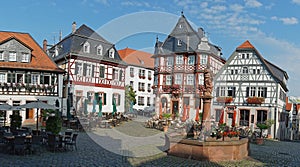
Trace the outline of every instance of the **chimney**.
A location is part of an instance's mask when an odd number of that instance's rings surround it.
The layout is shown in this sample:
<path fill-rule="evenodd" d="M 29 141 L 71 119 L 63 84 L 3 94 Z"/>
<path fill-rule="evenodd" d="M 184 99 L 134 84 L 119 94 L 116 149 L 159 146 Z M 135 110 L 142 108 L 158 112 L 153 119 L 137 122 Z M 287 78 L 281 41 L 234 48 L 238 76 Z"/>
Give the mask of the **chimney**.
<path fill-rule="evenodd" d="M 59 39 L 60 42 L 62 39 L 62 30 L 60 30 Z"/>
<path fill-rule="evenodd" d="M 47 40 L 45 38 L 43 41 L 43 48 L 44 52 L 47 52 Z"/>
<path fill-rule="evenodd" d="M 72 24 L 72 34 L 74 34 L 76 30 L 76 24 L 75 20 Z"/>

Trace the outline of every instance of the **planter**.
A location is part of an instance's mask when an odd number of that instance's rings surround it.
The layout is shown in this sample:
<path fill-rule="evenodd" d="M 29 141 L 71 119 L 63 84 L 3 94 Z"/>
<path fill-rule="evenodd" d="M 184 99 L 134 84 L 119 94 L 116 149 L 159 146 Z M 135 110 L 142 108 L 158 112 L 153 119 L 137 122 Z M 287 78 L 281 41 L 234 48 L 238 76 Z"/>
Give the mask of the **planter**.
<path fill-rule="evenodd" d="M 166 133 L 168 130 L 168 126 L 163 126 L 163 131 Z"/>
<path fill-rule="evenodd" d="M 262 97 L 248 97 L 247 99 L 247 103 L 250 104 L 261 104 L 266 100 Z"/>
<path fill-rule="evenodd" d="M 256 144 L 260 145 L 264 144 L 264 139 L 262 138 L 256 138 L 255 140 Z"/>
<path fill-rule="evenodd" d="M 222 97 L 217 97 L 216 101 L 220 103 L 231 103 L 233 100 L 234 99 L 230 96 L 226 96 Z"/>

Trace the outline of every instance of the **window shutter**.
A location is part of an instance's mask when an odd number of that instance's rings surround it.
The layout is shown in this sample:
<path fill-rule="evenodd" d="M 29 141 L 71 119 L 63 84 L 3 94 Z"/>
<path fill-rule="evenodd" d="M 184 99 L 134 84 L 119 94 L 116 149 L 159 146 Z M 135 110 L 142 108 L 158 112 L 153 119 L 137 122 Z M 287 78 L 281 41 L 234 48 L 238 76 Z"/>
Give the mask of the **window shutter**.
<path fill-rule="evenodd" d="M 106 105 L 106 93 L 103 93 L 103 105 Z"/>
<path fill-rule="evenodd" d="M 120 104 L 121 98 L 120 100 L 121 96 L 122 95 L 118 94 L 118 105 L 120 105 Z"/>
<path fill-rule="evenodd" d="M 83 76 L 86 76 L 87 66 L 88 65 L 84 63 L 83 66 Z"/>
<path fill-rule="evenodd" d="M 120 70 L 119 77 L 119 81 L 122 81 L 123 70 Z"/>
<path fill-rule="evenodd" d="M 236 96 L 236 92 L 235 94 L 236 90 L 236 87 L 232 87 L 232 97 L 235 98 Z"/>
<path fill-rule="evenodd" d="M 221 88 L 217 87 L 216 90 L 216 97 L 219 97 L 219 89 Z"/>
<path fill-rule="evenodd" d="M 75 62 L 75 75 L 79 74 L 78 73 L 79 67 L 78 69 L 78 64 L 79 63 Z"/>
<path fill-rule="evenodd" d="M 267 87 L 265 87 L 264 90 L 264 97 L 267 98 Z"/>
<path fill-rule="evenodd" d="M 246 97 L 249 97 L 249 87 L 247 87 L 246 90 Z"/>
<path fill-rule="evenodd" d="M 92 65 L 91 77 L 94 77 L 94 71 L 95 65 Z"/>

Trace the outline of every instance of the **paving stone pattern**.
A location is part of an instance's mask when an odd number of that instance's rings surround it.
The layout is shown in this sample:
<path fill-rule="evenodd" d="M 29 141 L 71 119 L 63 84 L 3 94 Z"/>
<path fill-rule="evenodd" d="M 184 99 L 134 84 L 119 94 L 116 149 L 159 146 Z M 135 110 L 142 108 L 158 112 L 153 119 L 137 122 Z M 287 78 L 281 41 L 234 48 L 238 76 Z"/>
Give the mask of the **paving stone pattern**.
<path fill-rule="evenodd" d="M 96 166 L 114 166 L 118 167 L 137 166 L 158 167 L 163 166 L 180 166 L 184 167 L 189 166 L 260 166 L 300 166 L 300 142 L 291 142 L 273 141 L 269 140 L 263 145 L 250 144 L 251 154 L 247 159 L 240 161 L 217 162 L 199 161 L 169 156 L 158 147 L 163 144 L 161 141 L 152 143 L 147 145 L 147 142 L 139 147 L 132 150 L 130 150 L 131 146 L 142 144 L 129 137 L 125 140 L 119 138 L 123 137 L 120 132 L 117 132 L 118 128 L 114 128 L 112 129 L 96 129 L 91 132 L 79 132 L 78 141 L 78 150 L 63 152 L 50 152 L 44 149 L 40 154 L 26 155 L 11 155 L 3 152 L 3 149 L 0 154 L 0 166 L 12 166 L 29 167 L 40 166 L 47 167 L 74 166 L 78 167 L 81 166 L 85 167 Z M 109 149 L 106 149 L 101 145 L 97 144 L 101 138 L 94 138 L 98 136 L 106 138 L 107 145 L 111 145 Z M 143 128 L 143 130 L 139 129 L 137 131 L 142 136 L 147 136 L 149 130 L 153 133 L 152 129 Z M 121 150 L 121 152 L 113 153 L 110 149 Z M 165 139 L 158 132 L 156 138 Z M 126 126 L 130 127 L 130 124 L 134 124 L 137 122 L 128 122 Z M 134 154 L 141 154 L 138 157 Z M 106 134 L 109 136 L 100 136 Z M 149 151 L 153 148 L 153 152 Z M 126 130 L 130 130 L 127 127 Z"/>

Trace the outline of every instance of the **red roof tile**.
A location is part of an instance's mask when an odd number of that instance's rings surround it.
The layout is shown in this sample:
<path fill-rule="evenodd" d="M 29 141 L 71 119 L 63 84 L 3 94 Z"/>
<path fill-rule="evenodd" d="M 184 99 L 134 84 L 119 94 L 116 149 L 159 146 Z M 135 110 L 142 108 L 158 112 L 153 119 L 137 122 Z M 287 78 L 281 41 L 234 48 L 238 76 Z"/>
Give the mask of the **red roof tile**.
<path fill-rule="evenodd" d="M 254 48 L 254 47 L 248 40 L 246 41 L 242 44 L 239 46 L 237 47 L 240 48 Z"/>
<path fill-rule="evenodd" d="M 15 62 L 0 62 L 0 68 L 7 68 L 36 70 L 49 71 L 63 72 L 63 70 L 59 68 L 58 67 L 52 60 L 42 49 L 30 35 L 30 34 L 26 33 L 10 32 L 0 32 L 0 43 L 2 43 L 11 39 L 15 39 L 19 41 L 24 45 L 30 49 L 32 50 L 32 57 L 30 62 L 29 63 Z"/>
<path fill-rule="evenodd" d="M 142 51 L 140 51 L 128 48 L 124 48 L 126 49 L 119 50 L 118 52 L 121 58 L 127 63 L 131 65 L 144 66 L 142 67 L 152 68 L 153 70 L 154 66 L 154 60 L 155 59 L 151 58 L 152 54 Z"/>

